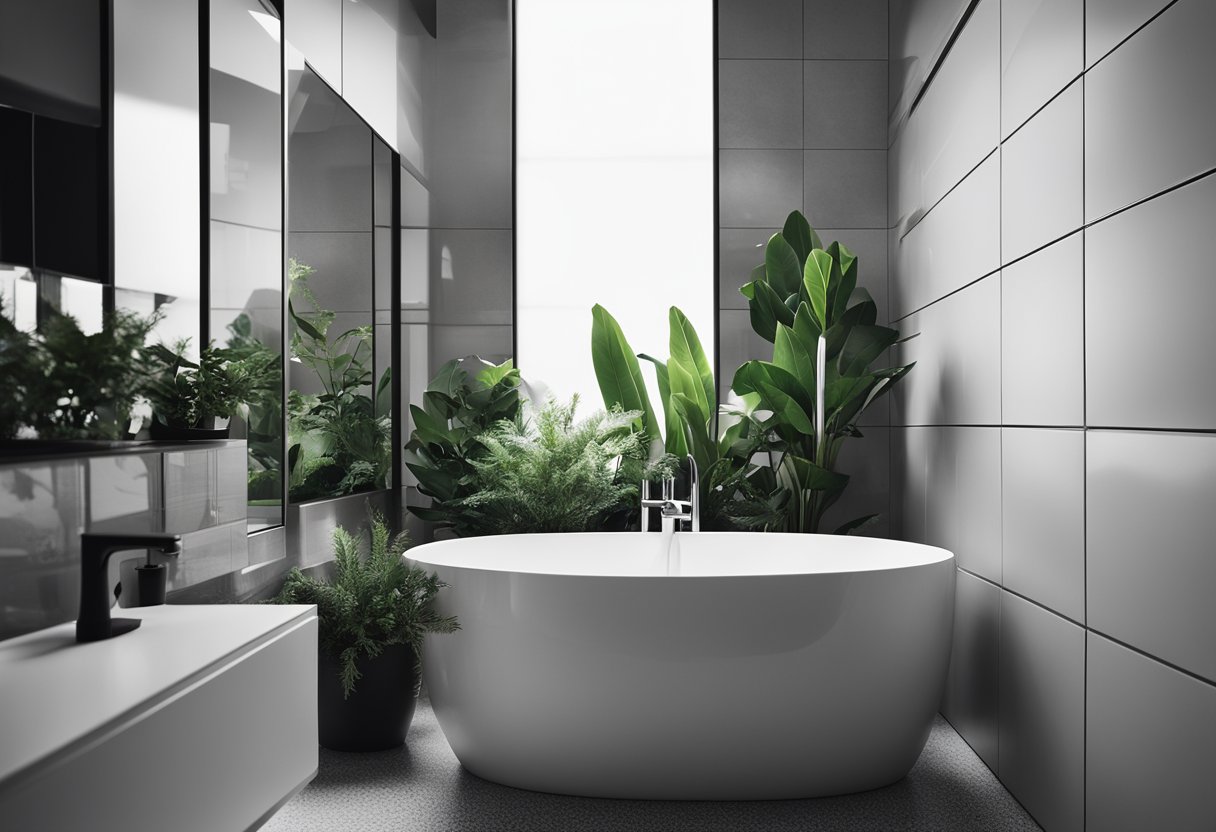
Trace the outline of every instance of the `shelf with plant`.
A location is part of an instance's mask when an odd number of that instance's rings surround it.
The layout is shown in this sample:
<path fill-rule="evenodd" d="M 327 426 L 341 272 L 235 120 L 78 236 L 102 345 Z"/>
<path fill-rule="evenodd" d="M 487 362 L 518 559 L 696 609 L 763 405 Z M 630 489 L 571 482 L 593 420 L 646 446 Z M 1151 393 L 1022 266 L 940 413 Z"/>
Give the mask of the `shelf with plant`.
<path fill-rule="evenodd" d="M 290 343 L 292 360 L 314 372 L 324 391 L 315 396 L 292 389 L 288 395 L 288 456 L 289 496 L 293 502 L 344 495 L 388 487 L 391 464 L 391 368 L 386 368 L 373 389 L 373 338 L 371 326 L 361 326 L 333 334 L 336 312 L 322 308 L 309 288 L 308 280 L 315 270 L 292 259 L 289 270 L 290 284 L 288 307 L 291 330 Z M 305 303 L 312 311 L 301 310 Z"/>
<path fill-rule="evenodd" d="M 222 437 L 228 434 L 227 421 L 235 416 L 248 414 L 248 402 L 259 400 L 274 388 L 280 376 L 278 357 L 268 350 L 242 354 L 210 343 L 202 349 L 197 361 L 188 360 L 189 339 L 182 339 L 169 346 L 159 343 L 143 348 L 142 355 L 146 373 L 140 392 L 151 402 L 153 418 L 151 430 L 153 438 L 173 438 L 180 439 Z"/>

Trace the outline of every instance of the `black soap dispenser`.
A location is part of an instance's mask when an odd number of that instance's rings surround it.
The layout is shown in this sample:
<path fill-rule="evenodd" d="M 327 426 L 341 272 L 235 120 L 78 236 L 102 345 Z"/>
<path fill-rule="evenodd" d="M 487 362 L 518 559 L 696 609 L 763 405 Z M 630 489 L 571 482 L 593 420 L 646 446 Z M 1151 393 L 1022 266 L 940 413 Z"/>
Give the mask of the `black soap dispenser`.
<path fill-rule="evenodd" d="M 153 550 L 148 548 L 146 564 L 135 567 L 137 577 L 138 595 L 138 606 L 154 606 L 164 604 L 166 599 L 167 577 L 167 566 L 163 563 L 154 563 L 152 556 Z"/>

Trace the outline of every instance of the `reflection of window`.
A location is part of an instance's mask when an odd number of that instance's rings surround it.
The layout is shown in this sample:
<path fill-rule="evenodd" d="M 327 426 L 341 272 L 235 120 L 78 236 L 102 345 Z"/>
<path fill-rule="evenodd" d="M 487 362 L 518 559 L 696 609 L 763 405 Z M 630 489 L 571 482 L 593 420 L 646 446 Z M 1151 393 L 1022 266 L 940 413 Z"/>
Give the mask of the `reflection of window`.
<path fill-rule="evenodd" d="M 20 330 L 27 332 L 34 332 L 37 324 L 37 287 L 31 272 L 28 268 L 16 266 L 0 266 L 0 304 L 6 317 Z"/>
<path fill-rule="evenodd" d="M 449 247 L 445 245 L 442 249 L 441 256 L 441 278 L 447 280 L 454 280 L 454 275 L 452 265 L 452 255 Z"/>

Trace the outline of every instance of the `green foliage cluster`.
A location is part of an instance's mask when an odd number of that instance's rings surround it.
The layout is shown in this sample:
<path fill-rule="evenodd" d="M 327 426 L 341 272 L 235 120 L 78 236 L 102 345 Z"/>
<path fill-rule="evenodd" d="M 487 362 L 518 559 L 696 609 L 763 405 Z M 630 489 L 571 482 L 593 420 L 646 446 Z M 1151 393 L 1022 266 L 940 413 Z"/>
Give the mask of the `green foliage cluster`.
<path fill-rule="evenodd" d="M 349 698 L 361 676 L 357 661 L 379 656 L 385 647 L 396 644 L 409 644 L 420 661 L 423 636 L 428 633 L 450 633 L 460 628 L 456 618 L 440 616 L 433 602 L 443 584 L 436 576 L 402 558 L 409 542 L 404 532 L 392 538 L 382 515 L 372 513 L 369 530 L 361 530 L 359 540 L 339 526 L 333 534 L 335 576 L 332 582 L 305 575 L 297 568 L 292 570 L 275 602 L 283 604 L 314 604 L 318 607 L 320 649 L 338 659 L 344 695 Z"/>
<path fill-rule="evenodd" d="M 315 270 L 292 259 L 289 266 L 290 290 L 288 308 L 291 325 L 290 347 L 293 358 L 316 373 L 324 391 L 319 395 L 307 395 L 292 389 L 288 399 L 288 452 L 289 494 L 294 502 L 387 487 L 391 462 L 391 368 L 386 368 L 372 392 L 372 327 L 356 327 L 335 335 L 331 331 L 337 313 L 322 308 L 306 283 Z M 311 306 L 311 311 L 302 311 L 297 307 L 300 300 Z"/>
<path fill-rule="evenodd" d="M 466 534 L 502 534 L 589 531 L 606 527 L 608 516 L 637 502 L 639 481 L 648 452 L 641 433 L 633 431 L 633 422 L 641 416 L 638 411 L 599 413 L 577 423 L 573 420 L 578 396 L 565 405 L 550 400 L 526 421 L 522 416 L 496 423 L 479 438 L 487 453 L 471 462 L 470 495 L 459 501 L 462 528 Z"/>
<path fill-rule="evenodd" d="M 244 414 L 249 462 L 248 498 L 251 503 L 278 504 L 282 502 L 283 363 L 280 354 L 254 335 L 252 322 L 248 314 L 242 312 L 228 326 L 227 352 L 239 360 L 267 367 L 265 384 L 257 388 L 247 400 Z"/>
<path fill-rule="evenodd" d="M 649 411 L 638 358 L 653 362 L 665 403 L 666 450 L 678 454 L 680 434 L 702 473 L 702 520 L 706 527 L 727 527 L 817 533 L 826 510 L 841 497 L 849 478 L 835 469 L 844 439 L 863 436 L 856 424 L 866 409 L 911 370 L 911 365 L 871 370 L 872 364 L 901 339 L 898 330 L 877 325 L 877 307 L 866 291 L 857 287 L 857 257 L 844 246 L 835 242 L 825 247 L 803 215 L 795 210 L 766 246 L 765 259 L 740 291 L 748 299 L 752 328 L 774 346 L 772 361 L 749 361 L 736 371 L 732 386 L 740 404 L 723 409 L 723 428 L 716 438 L 711 415 L 699 407 L 698 387 L 704 387 L 706 401 L 712 402 L 712 377 L 707 385 L 699 343 L 682 313 L 671 311 L 671 356 L 666 365 L 644 355 L 635 356 L 614 320 L 598 305 L 593 311 L 592 352 L 605 403 Z M 660 436 L 654 415 L 644 415 L 637 427 L 650 439 Z M 836 532 L 854 532 L 875 518 L 875 514 L 845 523 Z"/>
<path fill-rule="evenodd" d="M 13 439 L 29 429 L 41 439 L 121 439 L 129 436 L 131 413 L 142 384 L 140 351 L 160 316 L 143 316 L 123 309 L 105 313 L 101 331 L 86 335 L 72 316 L 54 312 L 32 336 L 19 331 L 0 313 L 0 365 L 6 380 L 5 403 L 0 409 L 0 436 Z"/>
<path fill-rule="evenodd" d="M 211 428 L 213 418 L 230 418 L 244 412 L 249 402 L 259 399 L 275 386 L 279 378 L 278 357 L 266 349 L 241 354 L 233 350 L 215 347 L 213 342 L 203 349 L 196 363 L 184 357 L 189 345 L 189 339 L 182 339 L 170 347 L 160 343 L 145 348 L 142 352 L 146 371 L 142 392 L 152 404 L 154 418 L 167 426 L 185 428 Z"/>
<path fill-rule="evenodd" d="M 491 426 L 503 421 L 512 422 L 517 419 L 521 408 L 520 375 L 509 360 L 498 366 L 473 357 L 481 367 L 472 378 L 458 360 L 449 361 L 441 367 L 423 395 L 422 407 L 411 405 L 410 410 L 414 427 L 404 451 L 405 464 L 418 480 L 420 493 L 431 498 L 430 507 L 410 507 L 411 512 L 441 528 L 450 528 L 462 536 L 479 533 L 465 522 L 468 514 L 463 501 L 475 492 L 473 463 L 488 452 L 481 438 Z"/>

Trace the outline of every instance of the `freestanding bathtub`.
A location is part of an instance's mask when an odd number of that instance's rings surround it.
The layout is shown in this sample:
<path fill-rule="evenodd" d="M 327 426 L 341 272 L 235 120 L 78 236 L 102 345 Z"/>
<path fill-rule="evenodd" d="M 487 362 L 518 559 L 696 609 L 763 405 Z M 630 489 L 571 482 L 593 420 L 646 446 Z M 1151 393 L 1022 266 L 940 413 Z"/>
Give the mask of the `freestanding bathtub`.
<path fill-rule="evenodd" d="M 485 779 L 524 789 L 587 796 L 666 799 L 782 799 L 849 793 L 884 786 L 905 777 L 923 749 L 943 691 L 953 622 L 954 555 L 923 545 L 859 537 L 749 533 L 676 533 L 669 554 L 663 534 L 639 532 L 500 536 L 435 542 L 412 549 L 407 556 L 447 582 L 437 601 L 444 615 L 458 615 L 462 629 L 454 634 L 427 637 L 423 675 L 440 727 L 464 768 Z"/>

